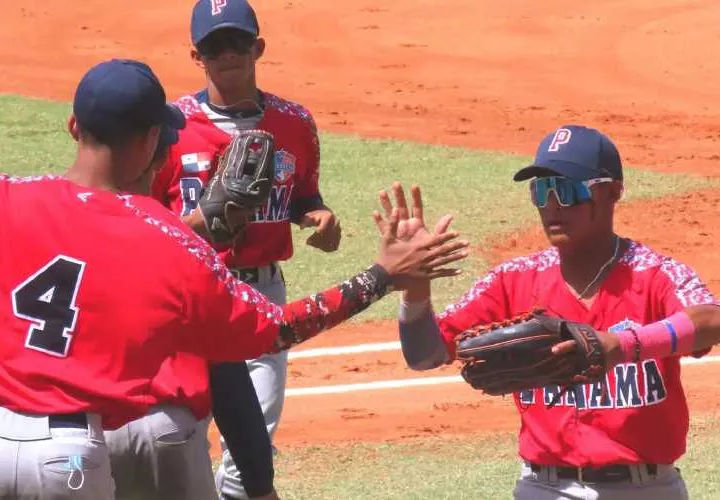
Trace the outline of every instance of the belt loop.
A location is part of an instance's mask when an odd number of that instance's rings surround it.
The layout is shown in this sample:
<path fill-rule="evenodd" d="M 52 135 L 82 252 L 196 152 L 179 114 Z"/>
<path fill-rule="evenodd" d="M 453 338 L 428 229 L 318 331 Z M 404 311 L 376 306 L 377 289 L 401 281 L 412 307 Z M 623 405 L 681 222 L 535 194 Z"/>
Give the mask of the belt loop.
<path fill-rule="evenodd" d="M 94 413 L 88 413 L 87 416 L 88 432 L 88 436 L 90 440 L 101 442 L 105 441 L 102 423 L 102 418 L 100 414 Z"/>
<path fill-rule="evenodd" d="M 650 478 L 648 470 L 645 464 L 641 463 L 642 464 L 634 464 L 629 466 L 631 478 L 631 482 L 640 484 L 649 482 Z"/>
<path fill-rule="evenodd" d="M 553 466 L 548 466 L 547 469 L 547 481 L 550 485 L 555 486 L 559 484 L 557 469 L 557 467 Z"/>

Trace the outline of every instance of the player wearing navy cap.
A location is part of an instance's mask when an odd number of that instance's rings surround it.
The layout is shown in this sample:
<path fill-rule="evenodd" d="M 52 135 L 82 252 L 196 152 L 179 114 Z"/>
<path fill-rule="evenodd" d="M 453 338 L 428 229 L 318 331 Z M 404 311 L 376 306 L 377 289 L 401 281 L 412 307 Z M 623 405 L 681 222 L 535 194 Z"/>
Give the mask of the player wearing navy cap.
<path fill-rule="evenodd" d="M 619 153 L 609 138 L 598 130 L 578 125 L 565 125 L 548 134 L 538 146 L 534 162 L 514 175 L 516 181 L 529 180 L 530 195 L 551 247 L 537 253 L 503 262 L 476 283 L 460 300 L 435 316 L 432 310 L 429 281 L 419 280 L 407 289 L 399 320 L 400 336 L 406 361 L 412 369 L 428 370 L 455 360 L 457 338 L 470 328 L 506 321 L 539 307 L 548 314 L 597 328 L 607 357 L 609 371 L 601 382 L 564 387 L 553 385 L 512 394 L 521 419 L 518 443 L 523 465 L 513 494 L 516 500 L 599 499 L 686 500 L 687 493 L 682 474 L 674 465 L 685 451 L 688 428 L 688 409 L 680 378 L 680 357 L 687 354 L 704 355 L 696 336 L 717 340 L 720 311 L 715 297 L 690 267 L 614 232 L 614 209 L 623 192 L 623 171 Z M 572 348 L 575 341 L 554 346 L 559 349 Z M 414 220 L 412 227 L 422 227 L 422 221 Z"/>
<path fill-rule="evenodd" d="M 289 348 L 365 309 L 392 289 L 397 279 L 413 274 L 448 275 L 437 268 L 463 257 L 453 233 L 400 242 L 394 226 L 385 231 L 377 263 L 339 286 L 283 306 L 274 305 L 254 289 L 235 279 L 208 244 L 153 199 L 134 194 L 148 189 L 158 148 L 173 142 L 185 119 L 165 102 L 164 90 L 148 66 L 135 61 L 113 60 L 96 65 L 83 77 L 76 92 L 70 126 L 78 140 L 76 159 L 63 177 L 0 178 L 0 208 L 3 240 L 10 243 L 0 248 L 0 258 L 6 264 L 0 278 L 0 409 L 0 498 L 107 499 L 115 498 L 103 430 L 117 428 L 141 416 L 157 403 L 151 390 L 161 365 L 172 353 L 187 352 L 213 362 L 241 360 Z"/>
<path fill-rule="evenodd" d="M 216 172 L 218 159 L 234 134 L 246 129 L 262 129 L 273 134 L 276 144 L 275 164 L 276 173 L 267 202 L 245 226 L 233 243 L 214 245 L 227 266 L 242 279 L 279 305 L 287 299 L 282 264 L 293 256 L 295 244 L 291 227 L 313 228 L 306 244 L 330 253 L 339 247 L 341 231 L 338 219 L 326 203 L 319 186 L 320 170 L 320 145 L 313 116 L 304 106 L 278 96 L 258 87 L 257 63 L 263 56 L 266 45 L 253 7 L 247 0 L 197 0 L 193 8 L 190 22 L 191 54 L 193 62 L 205 72 L 206 86 L 175 101 L 187 116 L 188 124 L 177 144 L 171 148 L 169 161 L 159 173 L 153 185 L 153 196 L 176 213 L 200 234 L 206 234 L 206 224 L 197 205 L 205 187 Z M 208 372 L 203 366 L 186 358 L 174 360 L 158 379 L 166 411 L 195 414 L 202 426 L 206 421 L 202 406 L 195 403 L 209 397 Z M 247 363 L 262 407 L 269 435 L 273 436 L 281 420 L 287 374 L 287 353 L 281 352 L 251 360 Z M 242 469 L 241 463 L 260 463 L 257 456 L 246 459 L 249 451 L 233 444 L 221 428 L 223 459 L 216 476 L 219 489 L 229 498 L 242 498 L 255 493 L 258 475 Z M 223 377 L 213 377 L 213 392 L 222 391 L 229 405 L 234 405 L 231 388 L 235 383 L 227 365 Z M 227 422 L 237 421 L 236 427 L 242 428 L 242 417 L 228 415 Z M 219 408 L 218 418 L 224 416 L 223 408 Z"/>

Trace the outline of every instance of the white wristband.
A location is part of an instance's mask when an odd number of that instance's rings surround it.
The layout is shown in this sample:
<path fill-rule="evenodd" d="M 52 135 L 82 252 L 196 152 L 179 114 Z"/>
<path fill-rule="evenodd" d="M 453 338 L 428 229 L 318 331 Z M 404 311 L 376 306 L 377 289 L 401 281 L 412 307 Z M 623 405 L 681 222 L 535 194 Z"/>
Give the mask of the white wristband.
<path fill-rule="evenodd" d="M 431 310 L 430 298 L 417 302 L 409 302 L 401 301 L 398 318 L 400 322 L 409 323 L 418 319 Z"/>

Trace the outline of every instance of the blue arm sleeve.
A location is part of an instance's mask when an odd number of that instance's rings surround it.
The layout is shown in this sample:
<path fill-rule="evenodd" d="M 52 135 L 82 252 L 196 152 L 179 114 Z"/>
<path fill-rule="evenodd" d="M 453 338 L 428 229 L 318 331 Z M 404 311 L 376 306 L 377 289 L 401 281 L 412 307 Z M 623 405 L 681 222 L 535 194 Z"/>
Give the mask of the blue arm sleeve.
<path fill-rule="evenodd" d="M 245 362 L 216 363 L 210 367 L 210 382 L 213 417 L 242 478 L 242 484 L 248 496 L 252 498 L 270 494 L 273 490 L 274 473 L 271 443 L 260 405 Z"/>
<path fill-rule="evenodd" d="M 323 200 L 322 195 L 318 194 L 314 196 L 299 198 L 292 201 L 290 207 L 290 218 L 291 222 L 299 222 L 303 215 L 308 212 L 321 209 L 325 206 Z"/>
<path fill-rule="evenodd" d="M 407 306 L 403 304 L 400 311 L 399 332 L 402 350 L 407 365 L 414 370 L 429 370 L 442 365 L 448 361 L 448 353 L 443 338 L 431 307 L 427 306 L 421 311 L 415 311 L 410 319 L 406 313 Z"/>

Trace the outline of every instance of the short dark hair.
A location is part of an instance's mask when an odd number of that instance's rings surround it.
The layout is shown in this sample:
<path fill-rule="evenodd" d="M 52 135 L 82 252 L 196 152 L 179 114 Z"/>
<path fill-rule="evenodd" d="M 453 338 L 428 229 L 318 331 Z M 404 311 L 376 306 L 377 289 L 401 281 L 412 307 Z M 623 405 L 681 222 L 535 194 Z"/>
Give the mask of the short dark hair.
<path fill-rule="evenodd" d="M 96 132 L 90 132 L 78 124 L 78 131 L 83 140 L 108 147 L 112 149 L 117 149 L 125 147 L 133 139 L 148 134 L 152 126 L 144 127 L 141 129 L 129 130 L 121 132 L 108 133 Z"/>

